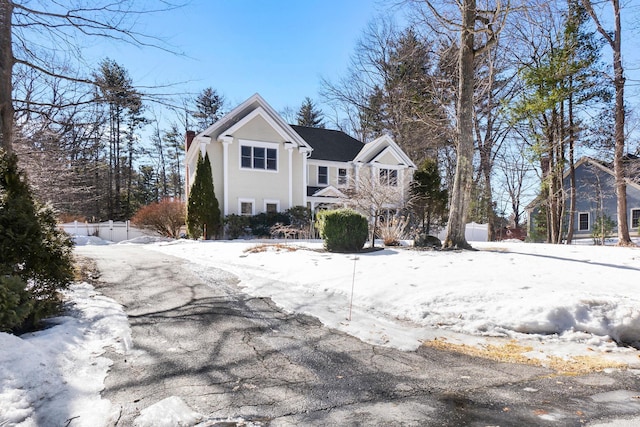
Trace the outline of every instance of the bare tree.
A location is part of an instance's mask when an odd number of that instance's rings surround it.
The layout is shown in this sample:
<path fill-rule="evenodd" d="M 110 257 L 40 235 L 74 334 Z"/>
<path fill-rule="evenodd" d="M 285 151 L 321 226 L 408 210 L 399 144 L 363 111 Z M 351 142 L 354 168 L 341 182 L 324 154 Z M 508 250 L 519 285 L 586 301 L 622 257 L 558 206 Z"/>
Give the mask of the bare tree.
<path fill-rule="evenodd" d="M 509 0 L 503 5 L 501 1 L 483 1 L 483 8 L 478 8 L 477 0 L 464 0 L 456 2 L 454 6 L 429 0 L 415 1 L 426 22 L 433 22 L 434 17 L 439 25 L 459 34 L 458 65 L 458 84 L 456 114 L 456 137 L 457 151 L 456 170 L 451 197 L 446 237 L 443 243 L 444 248 L 472 249 L 465 237 L 467 210 L 469 205 L 473 180 L 474 134 L 474 101 L 476 77 L 476 59 L 486 52 L 497 40 L 497 36 L 502 29 L 510 7 Z"/>
<path fill-rule="evenodd" d="M 374 168 L 359 170 L 358 176 L 354 176 L 350 180 L 349 190 L 344 191 L 346 196 L 344 203 L 351 206 L 370 218 L 371 240 L 371 246 L 375 247 L 375 239 L 378 229 L 380 217 L 391 211 L 394 212 L 404 207 L 408 201 L 408 193 L 407 186 L 403 185 L 404 177 L 399 177 L 400 171 L 386 169 L 380 170 Z"/>
<path fill-rule="evenodd" d="M 502 174 L 502 184 L 510 204 L 514 227 L 519 228 L 522 222 L 523 209 L 522 208 L 522 200 L 526 195 L 531 186 L 527 178 L 533 173 L 533 167 L 530 161 L 526 156 L 526 146 L 521 143 L 514 143 L 509 145 L 497 155 L 497 168 Z"/>
<path fill-rule="evenodd" d="M 82 50 L 77 40 L 82 37 L 101 37 L 132 44 L 157 47 L 167 50 L 166 44 L 162 45 L 158 39 L 140 33 L 135 30 L 137 18 L 146 13 L 170 10 L 176 8 L 166 1 L 157 1 L 158 8 L 154 8 L 150 3 L 145 2 L 141 9 L 137 8 L 140 3 L 129 0 L 98 1 L 75 2 L 73 6 L 66 7 L 64 3 L 43 0 L 25 1 L 0 0 L 0 132 L 1 138 L 0 147 L 9 152 L 13 151 L 14 121 L 14 102 L 12 98 L 14 78 L 26 69 L 34 70 L 44 76 L 87 85 L 93 85 L 93 80 L 88 69 L 83 71 L 81 63 L 77 58 L 82 58 Z M 31 105 L 34 113 L 39 114 L 37 102 L 52 105 L 44 101 L 33 99 Z M 43 99 L 51 98 L 50 91 L 40 94 Z M 58 110 L 69 105 L 57 104 Z M 93 89 L 88 89 L 83 93 L 91 93 Z"/>
<path fill-rule="evenodd" d="M 614 27 L 613 32 L 606 30 L 603 25 L 590 0 L 581 0 L 584 6 L 594 22 L 598 31 L 609 45 L 613 53 L 613 85 L 615 89 L 615 134 L 614 167 L 617 201 L 617 217 L 618 245 L 625 246 L 631 246 L 635 244 L 630 239 L 627 210 L 625 171 L 623 162 L 625 146 L 625 115 L 624 96 L 625 80 L 621 49 L 622 30 L 621 23 L 621 9 L 619 0 L 610 0 L 613 15 Z"/>

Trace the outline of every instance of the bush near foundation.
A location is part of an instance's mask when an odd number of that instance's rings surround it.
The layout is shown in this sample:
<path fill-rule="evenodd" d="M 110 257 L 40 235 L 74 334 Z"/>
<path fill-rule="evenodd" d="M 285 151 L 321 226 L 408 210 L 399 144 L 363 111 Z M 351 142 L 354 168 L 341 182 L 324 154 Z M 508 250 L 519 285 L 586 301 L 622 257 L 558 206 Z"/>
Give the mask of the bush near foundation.
<path fill-rule="evenodd" d="M 320 211 L 316 217 L 316 226 L 327 250 L 335 252 L 356 252 L 361 250 L 368 237 L 368 221 L 363 215 L 351 209 L 337 209 L 339 210 Z"/>

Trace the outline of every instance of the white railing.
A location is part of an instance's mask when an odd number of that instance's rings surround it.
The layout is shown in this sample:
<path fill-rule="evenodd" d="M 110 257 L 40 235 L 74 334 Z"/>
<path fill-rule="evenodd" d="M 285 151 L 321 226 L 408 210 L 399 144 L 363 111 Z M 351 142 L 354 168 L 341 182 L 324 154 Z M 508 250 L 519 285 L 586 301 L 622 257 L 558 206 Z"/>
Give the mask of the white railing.
<path fill-rule="evenodd" d="M 154 235 L 152 232 L 131 226 L 130 221 L 122 222 L 110 221 L 99 223 L 92 223 L 75 221 L 69 223 L 59 224 L 59 227 L 69 234 L 80 236 L 95 236 L 107 241 L 118 242 L 144 236 Z"/>

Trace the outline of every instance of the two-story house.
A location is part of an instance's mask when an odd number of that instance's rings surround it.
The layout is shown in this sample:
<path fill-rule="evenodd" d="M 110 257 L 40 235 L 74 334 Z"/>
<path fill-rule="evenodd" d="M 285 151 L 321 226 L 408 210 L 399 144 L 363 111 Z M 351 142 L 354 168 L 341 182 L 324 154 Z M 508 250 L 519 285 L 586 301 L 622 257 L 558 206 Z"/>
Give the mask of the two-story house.
<path fill-rule="evenodd" d="M 307 206 L 314 212 L 319 208 L 344 203 L 345 196 L 344 190 L 357 183 L 361 176 L 375 176 L 380 184 L 402 187 L 409 186 L 416 166 L 390 137 L 384 136 L 365 144 L 340 131 L 289 125 L 282 118 L 260 95 L 255 94 L 208 128 L 198 134 L 188 133 L 186 143 L 186 179 L 187 195 L 194 178 L 198 155 L 208 153 L 211 163 L 215 191 L 223 217 L 231 214 L 253 215 L 263 212 L 279 212 L 295 206 Z"/>

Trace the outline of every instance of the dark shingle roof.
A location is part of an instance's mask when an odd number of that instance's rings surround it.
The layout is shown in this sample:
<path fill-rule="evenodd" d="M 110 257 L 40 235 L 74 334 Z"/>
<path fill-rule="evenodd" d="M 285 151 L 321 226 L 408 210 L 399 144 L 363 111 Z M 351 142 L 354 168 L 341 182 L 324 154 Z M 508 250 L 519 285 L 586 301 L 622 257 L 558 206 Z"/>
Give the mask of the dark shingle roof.
<path fill-rule="evenodd" d="M 334 161 L 342 161 L 344 162 L 353 160 L 363 147 L 365 145 L 359 141 L 340 131 L 318 128 L 290 125 L 313 149 L 310 159 Z"/>

